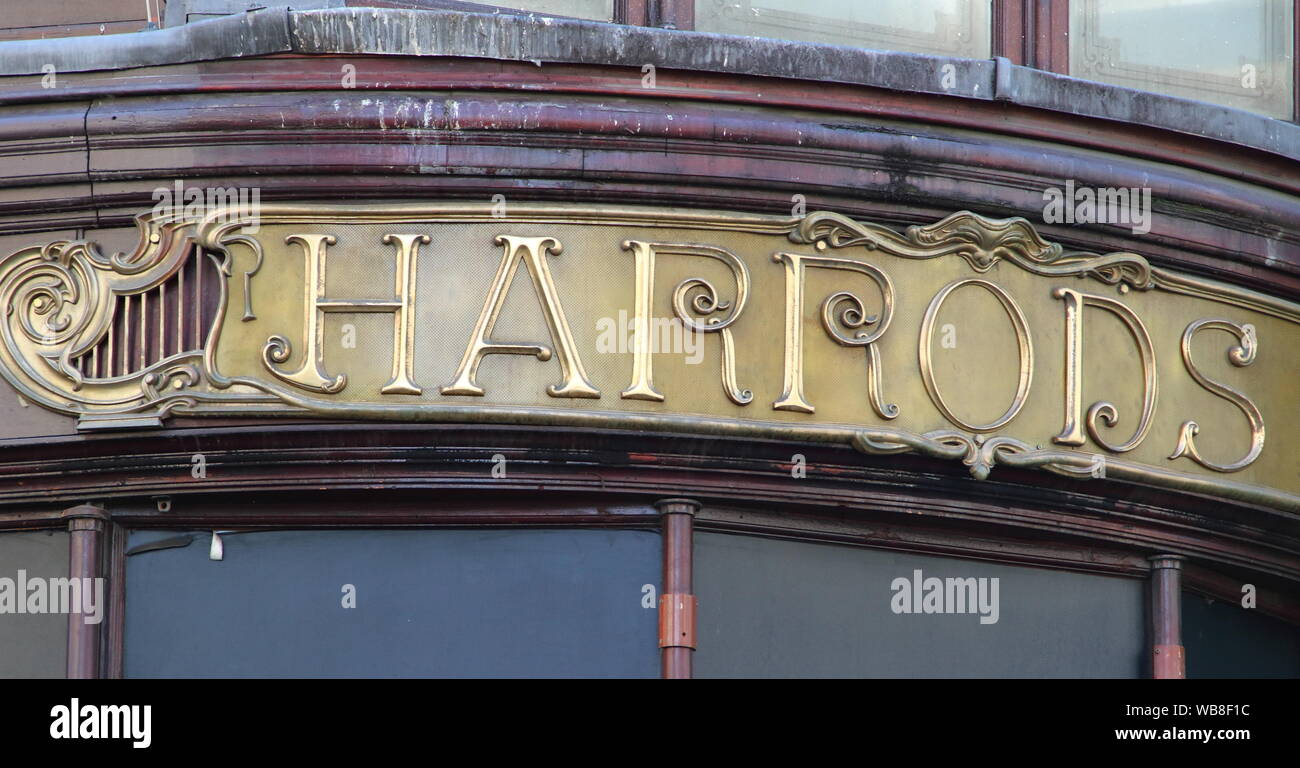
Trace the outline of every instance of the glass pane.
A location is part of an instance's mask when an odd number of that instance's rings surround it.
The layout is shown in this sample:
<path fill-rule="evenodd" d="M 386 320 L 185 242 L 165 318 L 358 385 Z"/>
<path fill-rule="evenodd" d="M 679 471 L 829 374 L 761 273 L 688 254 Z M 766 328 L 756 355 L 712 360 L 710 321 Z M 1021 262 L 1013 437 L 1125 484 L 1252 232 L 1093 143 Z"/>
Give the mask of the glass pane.
<path fill-rule="evenodd" d="M 66 530 L 0 532 L 0 678 L 61 678 L 66 676 L 66 653 L 69 615 L 51 603 L 50 595 L 68 595 L 61 589 L 51 590 L 51 579 L 66 579 L 69 565 L 68 534 Z M 100 605 L 98 614 L 101 622 L 105 606 Z M 37 591 L 45 596 L 34 602 Z"/>
<path fill-rule="evenodd" d="M 1242 678 L 1247 677 L 1300 678 L 1300 628 L 1237 604 L 1210 599 L 1184 591 L 1181 602 L 1183 639 L 1188 678 Z"/>
<path fill-rule="evenodd" d="M 835 44 L 882 50 L 937 54 L 971 58 L 988 58 L 991 54 L 991 0 L 696 0 L 696 27 L 698 31 Z"/>
<path fill-rule="evenodd" d="M 589 20 L 613 21 L 613 0 L 505 0 L 494 4 L 510 8 Z M 489 0 L 477 0 L 482 3 Z"/>
<path fill-rule="evenodd" d="M 1293 53 L 1292 0 L 1070 0 L 1070 74 L 1077 77 L 1244 109 L 1283 119 L 1292 117 Z"/>
<path fill-rule="evenodd" d="M 658 591 L 662 552 L 657 532 L 616 530 L 388 530 L 255 532 L 223 535 L 222 560 L 210 560 L 210 535 L 136 531 L 130 536 L 127 563 L 125 674 L 130 677 L 652 677 L 658 674 L 657 607 L 645 599 L 645 584 Z M 139 552 L 138 546 L 169 541 L 187 545 Z"/>
<path fill-rule="evenodd" d="M 695 585 L 699 600 L 697 677 L 1140 677 L 1145 665 L 1145 581 L 852 547 L 704 532 L 696 534 Z M 931 578 L 943 582 L 940 593 L 931 589 Z"/>

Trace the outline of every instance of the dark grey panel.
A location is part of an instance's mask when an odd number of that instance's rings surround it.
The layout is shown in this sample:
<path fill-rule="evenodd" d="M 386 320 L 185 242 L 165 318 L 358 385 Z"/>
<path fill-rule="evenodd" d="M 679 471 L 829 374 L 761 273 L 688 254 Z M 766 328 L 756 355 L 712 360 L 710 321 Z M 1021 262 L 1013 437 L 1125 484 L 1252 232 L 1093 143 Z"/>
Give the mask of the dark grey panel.
<path fill-rule="evenodd" d="M 66 674 L 66 658 L 68 615 L 59 613 L 10 613 L 18 606 L 0 603 L 0 678 L 63 678 Z M 44 531 L 0 532 L 0 579 L 9 579 L 13 584 L 0 585 L 0 589 L 17 598 L 21 570 L 25 579 L 65 578 L 69 570 L 68 535 L 65 529 Z"/>
<path fill-rule="evenodd" d="M 1143 667 L 1145 581 L 1001 565 L 896 552 L 712 533 L 697 533 L 695 563 L 700 636 L 695 659 L 697 676 L 1043 677 L 1138 677 Z M 911 580 L 917 568 L 924 578 L 999 578 L 997 623 L 981 624 L 978 613 L 894 613 L 890 603 L 897 593 L 890 588 L 897 577 Z"/>
<path fill-rule="evenodd" d="M 563 676 L 653 676 L 658 673 L 657 610 L 642 607 L 642 585 L 658 585 L 661 556 L 660 536 L 653 532 L 604 530 L 374 531 L 260 532 L 224 536 L 224 560 L 209 560 L 209 534 L 200 535 L 190 546 L 131 555 L 127 561 L 126 675 L 134 677 Z M 176 534 L 136 532 L 130 538 L 130 547 Z M 344 584 L 356 585 L 356 608 L 342 606 Z"/>
<path fill-rule="evenodd" d="M 1181 603 L 1187 676 L 1193 678 L 1228 677 L 1300 678 L 1300 628 L 1232 603 L 1211 600 L 1191 593 L 1184 593 Z"/>

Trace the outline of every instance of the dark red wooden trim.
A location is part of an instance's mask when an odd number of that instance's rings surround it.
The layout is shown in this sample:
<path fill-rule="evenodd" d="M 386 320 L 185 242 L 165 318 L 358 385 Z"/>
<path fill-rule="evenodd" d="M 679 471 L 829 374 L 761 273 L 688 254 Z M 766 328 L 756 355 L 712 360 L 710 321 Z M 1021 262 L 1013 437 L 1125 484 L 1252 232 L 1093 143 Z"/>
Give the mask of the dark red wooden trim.
<path fill-rule="evenodd" d="M 52 528 L 66 528 L 67 523 L 62 509 L 47 509 L 23 511 L 10 511 L 0 507 L 0 531 L 46 530 Z"/>
<path fill-rule="evenodd" d="M 653 0 L 616 0 L 614 22 L 623 24 L 639 26 L 651 26 L 652 22 L 649 15 L 649 6 Z"/>
<path fill-rule="evenodd" d="M 1034 15 L 1034 57 L 1032 66 L 1060 74 L 1069 74 L 1069 0 L 1035 0 Z"/>
<path fill-rule="evenodd" d="M 1084 147 L 1194 167 L 1263 184 L 1283 183 L 1295 174 L 1283 174 L 1276 155 L 1187 134 L 1010 104 L 828 83 L 819 84 L 812 103 L 806 81 L 661 69 L 653 93 L 642 87 L 640 65 L 621 67 L 549 63 L 543 68 L 510 62 L 412 57 L 316 56 L 306 57 L 287 54 L 250 59 L 237 59 L 206 63 L 202 69 L 185 66 L 151 68 L 135 78 L 121 72 L 69 73 L 60 76 L 58 92 L 40 87 L 39 77 L 6 78 L 0 91 L 0 104 L 102 98 L 114 104 L 128 96 L 157 97 L 161 95 L 277 92 L 292 91 L 331 91 L 320 99 L 332 104 L 342 65 L 351 64 L 357 69 L 357 91 L 449 90 L 545 92 L 677 99 L 781 108 L 792 107 L 951 126 Z M 85 148 L 80 136 L 70 138 L 89 106 L 84 101 L 43 108 L 55 113 L 37 112 L 29 104 L 16 118 L 32 118 L 5 125 L 4 138 L 36 137 L 62 144 L 32 148 L 46 153 L 65 144 Z M 213 103 L 209 110 L 229 112 L 229 108 Z M 1300 183 L 1281 187 L 1290 192 L 1300 191 Z M 279 127 L 279 113 L 268 127 Z M 370 92 L 357 97 L 374 98 Z"/>
<path fill-rule="evenodd" d="M 125 586 L 125 553 L 129 530 L 119 524 L 110 523 L 107 539 L 107 587 L 108 605 L 105 635 L 105 677 L 118 680 L 124 676 L 124 648 L 126 591 Z"/>
<path fill-rule="evenodd" d="M 1145 578 L 1150 567 L 1147 557 L 1139 552 L 1098 543 L 1083 549 L 1069 542 L 1006 533 L 993 537 L 973 529 L 940 524 L 893 523 L 878 516 L 837 514 L 819 507 L 809 507 L 799 513 L 711 504 L 696 516 L 694 530 L 760 536 L 943 556 L 996 561 L 1012 565 Z"/>
<path fill-rule="evenodd" d="M 666 5 L 674 6 L 674 16 L 676 29 L 683 30 L 695 30 L 695 4 L 696 0 L 660 0 Z"/>
<path fill-rule="evenodd" d="M 1032 46 L 1035 40 L 1033 25 L 1036 15 L 1029 6 L 1034 0 L 993 0 L 992 17 L 992 43 L 993 55 L 1007 58 L 1014 65 L 1033 66 Z"/>
<path fill-rule="evenodd" d="M 97 104 L 30 105 L 0 121 L 0 147 L 8 158 L 41 157 L 38 169 L 21 160 L 6 166 L 0 189 L 0 222 L 5 230 L 51 228 L 60 214 L 81 221 L 92 204 L 102 226 L 127 223 L 152 201 L 152 190 L 182 170 L 198 184 L 257 184 L 265 201 L 312 195 L 347 199 L 512 196 L 522 199 L 625 199 L 629 202 L 788 211 L 790 194 L 800 192 L 813 204 L 852 215 L 915 223 L 967 207 L 988 215 L 1041 216 L 1043 189 L 1071 177 L 1081 184 L 1153 187 L 1157 215 L 1153 231 L 1138 242 L 1125 232 L 1095 228 L 1043 227 L 1049 236 L 1087 250 L 1135 250 L 1157 262 L 1271 293 L 1300 290 L 1300 204 L 1276 191 L 1300 193 L 1300 174 L 1273 155 L 1157 130 L 1054 115 L 1009 104 L 880 91 L 873 100 L 863 88 L 826 86 L 817 91 L 821 116 L 780 110 L 755 116 L 749 105 L 808 107 L 808 90 L 783 81 L 659 71 L 655 90 L 642 88 L 640 69 L 548 66 L 540 73 L 508 64 L 445 59 L 435 71 L 426 59 L 296 58 L 292 79 L 283 60 L 213 63 L 205 72 L 235 67 L 211 82 L 172 72 L 180 82 Z M 431 98 L 428 126 L 421 109 L 387 110 L 382 127 L 369 79 L 354 92 L 302 93 L 287 104 L 284 91 L 246 92 L 249 83 L 296 92 L 336 88 L 341 62 L 356 62 L 359 80 L 381 76 L 396 89 L 472 90 L 473 96 L 457 100 L 458 122 L 451 123 L 442 97 Z M 117 91 L 88 74 L 79 84 L 69 74 L 59 90 Z M 549 91 L 544 97 L 513 96 L 502 82 Z M 601 105 L 610 97 L 628 98 L 628 109 L 613 114 Z M 987 126 L 986 139 L 971 142 L 969 128 Z M 579 93 L 597 97 L 560 100 L 551 93 Z M 155 86 L 168 80 L 162 76 L 138 78 Z M 674 98 L 669 122 L 661 98 Z M 89 175 L 83 126 L 89 126 Z M 243 78 L 231 79 L 239 66 L 251 66 Z"/>
<path fill-rule="evenodd" d="M 660 637 L 662 677 L 666 679 L 688 679 L 692 677 L 692 658 L 695 648 L 695 597 L 693 591 L 693 519 L 701 504 L 693 499 L 671 498 L 655 502 L 663 518 L 663 583 L 660 607 Z"/>
<path fill-rule="evenodd" d="M 72 24 L 101 24 L 117 21 L 141 21 L 140 6 L 144 4 L 143 0 L 98 0 L 94 4 L 50 2 L 46 0 L 5 0 L 5 17 L 0 23 L 0 29 L 13 28 L 20 24 L 27 27 Z M 151 4 L 156 5 L 156 0 L 151 0 Z"/>
<path fill-rule="evenodd" d="M 653 26 L 671 29 L 676 29 L 676 4 L 675 0 L 652 0 L 651 7 L 651 12 L 653 19 Z"/>
<path fill-rule="evenodd" d="M 0 29 L 0 42 L 23 40 L 35 40 L 53 38 L 93 36 L 136 33 L 147 23 L 143 20 L 129 21 L 12 28 Z"/>
<path fill-rule="evenodd" d="M 249 503 L 233 515 L 229 499 L 188 494 L 177 484 L 174 491 L 110 502 L 114 518 L 129 528 L 180 529 L 217 527 L 242 530 L 327 528 L 367 526 L 446 527 L 519 526 L 542 527 L 658 528 L 659 516 L 645 500 L 647 494 L 598 494 L 576 487 L 557 476 L 551 482 L 541 480 L 535 471 L 519 469 L 521 482 L 498 481 L 469 489 L 454 480 L 440 489 L 414 483 L 369 482 L 368 489 L 342 488 L 323 494 L 302 491 L 289 493 L 269 485 L 259 492 L 245 495 Z M 509 452 L 513 476 L 517 455 Z M 158 501 L 169 502 L 170 509 L 159 510 Z M 376 492 L 382 492 L 384 503 L 375 504 Z"/>
<path fill-rule="evenodd" d="M 1294 625 L 1300 625 L 1300 600 L 1275 583 L 1264 581 L 1251 574 L 1240 572 L 1231 574 L 1212 569 L 1196 562 L 1187 562 L 1182 571 L 1182 584 L 1184 592 L 1191 592 L 1239 606 L 1243 596 L 1242 587 L 1248 583 L 1255 587 L 1256 605 L 1251 610 Z"/>
<path fill-rule="evenodd" d="M 0 505 L 26 512 L 34 504 L 102 498 L 120 524 L 135 527 L 314 527 L 348 525 L 577 525 L 654 527 L 658 520 L 644 506 L 657 497 L 687 495 L 712 505 L 763 509 L 775 515 L 811 514 L 863 521 L 888 535 L 888 526 L 924 522 L 949 539 L 931 543 L 959 554 L 1050 562 L 1051 552 L 1010 546 L 999 556 L 997 543 L 1011 538 L 1053 540 L 1080 553 L 1101 546 L 1114 550 L 1178 552 L 1219 568 L 1271 576 L 1287 584 L 1300 583 L 1300 524 L 1270 511 L 1104 480 L 1081 481 L 1040 472 L 1000 468 L 986 481 L 974 481 L 960 464 L 912 456 L 870 457 L 847 448 L 693 437 L 686 453 L 680 437 L 643 433 L 473 425 L 275 424 L 215 427 L 193 420 L 159 432 L 45 439 L 39 442 L 0 446 Z M 792 450 L 803 452 L 812 471 L 806 479 L 791 481 L 789 465 Z M 491 457 L 500 452 L 511 461 L 508 477 L 492 478 Z M 190 476 L 191 455 L 204 452 L 209 473 L 203 480 Z M 1061 567 L 1078 567 L 1078 555 L 1061 555 Z M 159 511 L 155 496 L 170 496 L 171 510 Z M 384 504 L 372 501 L 382 491 Z"/>
<path fill-rule="evenodd" d="M 1185 656 L 1181 638 L 1181 595 L 1180 574 L 1184 558 L 1172 555 L 1152 556 L 1150 628 L 1152 661 L 1152 676 L 1157 679 L 1181 679 L 1185 677 Z"/>
<path fill-rule="evenodd" d="M 69 562 L 68 577 L 72 579 L 97 579 L 103 576 L 101 568 L 103 543 L 102 539 L 108 515 L 102 508 L 90 505 L 81 505 L 65 511 L 69 529 Z M 101 623 L 87 623 L 80 612 L 68 612 L 67 677 L 71 679 L 91 679 L 99 677 L 101 649 L 100 638 Z"/>

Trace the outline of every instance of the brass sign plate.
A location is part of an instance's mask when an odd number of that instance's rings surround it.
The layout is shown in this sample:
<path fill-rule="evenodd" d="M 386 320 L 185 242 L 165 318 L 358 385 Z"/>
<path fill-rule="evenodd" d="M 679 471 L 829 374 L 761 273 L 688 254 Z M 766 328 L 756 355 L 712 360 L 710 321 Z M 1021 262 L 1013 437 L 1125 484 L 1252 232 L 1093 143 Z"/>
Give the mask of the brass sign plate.
<path fill-rule="evenodd" d="M 238 209 L 213 211 L 203 219 L 140 216 L 141 244 L 133 254 L 106 255 L 87 242 L 61 242 L 19 251 L 4 261 L 0 281 L 6 315 L 0 370 L 25 398 L 78 417 L 81 428 L 157 425 L 169 414 L 276 415 L 338 419 L 514 423 L 750 436 L 850 444 L 867 453 L 914 452 L 962 461 L 981 479 L 999 464 L 1166 486 L 1300 512 L 1297 452 L 1300 305 L 1156 268 L 1136 253 L 1073 253 L 1045 240 L 1023 219 L 992 220 L 965 211 L 905 232 L 824 212 L 793 218 L 685 210 L 567 205 L 301 205 L 262 206 L 254 220 Z M 154 359 L 141 351 L 167 333 L 167 295 L 163 288 L 196 259 L 209 259 L 211 320 L 193 336 L 199 343 Z M 94 360 L 132 341 L 140 360 L 109 369 Z"/>

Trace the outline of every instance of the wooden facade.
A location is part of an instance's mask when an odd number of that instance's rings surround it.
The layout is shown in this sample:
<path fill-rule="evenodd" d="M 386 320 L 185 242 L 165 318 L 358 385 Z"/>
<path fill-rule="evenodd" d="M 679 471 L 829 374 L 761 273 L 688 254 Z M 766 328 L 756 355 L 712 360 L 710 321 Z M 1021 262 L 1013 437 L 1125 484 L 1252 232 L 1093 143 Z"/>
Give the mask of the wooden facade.
<path fill-rule="evenodd" d="M 693 34 L 691 3 L 625 1 L 616 5 L 624 26 L 501 15 L 393 8 L 292 11 L 281 8 L 134 35 L 117 45 L 32 40 L 0 50 L 0 253 L 82 239 L 128 255 L 140 244 L 135 218 L 154 206 L 159 188 L 255 188 L 263 205 L 492 204 L 623 205 L 788 216 L 795 195 L 808 207 L 904 230 L 968 210 L 992 220 L 1023 216 L 1046 240 L 1083 253 L 1137 253 L 1154 268 L 1230 287 L 1285 315 L 1300 299 L 1300 127 L 1208 105 L 1061 78 L 1063 45 L 1053 34 L 1065 4 L 998 2 L 997 60 L 956 60 Z M 709 635 L 710 607 L 692 588 L 692 541 L 718 533 L 1141 581 L 1147 614 L 1131 630 L 1149 654 L 1134 674 L 1184 676 L 1178 601 L 1194 594 L 1236 607 L 1249 583 L 1264 621 L 1295 638 L 1300 620 L 1300 520 L 1295 507 L 1247 494 L 1001 466 L 979 480 L 960 462 L 915 452 L 865 453 L 843 443 L 563 424 L 391 420 L 173 411 L 156 427 L 93 430 L 6 387 L 0 411 L 0 530 L 69 530 L 70 575 L 106 578 L 110 601 L 103 625 L 69 624 L 68 676 L 123 677 L 132 532 L 419 529 L 607 529 L 660 531 L 663 551 L 658 622 L 664 677 L 686 677 Z M 218 269 L 199 257 L 186 275 L 128 303 L 85 374 L 107 376 L 140 370 L 176 351 L 201 345 L 217 311 Z M 1152 189 L 1152 227 L 1140 236 L 1124 226 L 1042 223 L 1044 191 L 1066 179 L 1091 186 Z M 1300 448 L 1284 426 L 1298 414 L 1266 413 L 1269 451 L 1300 468 Z M 1263 340 L 1260 351 L 1295 364 L 1300 349 Z M 933 73 L 952 64 L 958 85 L 945 91 Z M 52 61 L 58 86 L 42 84 Z M 807 472 L 791 473 L 796 453 Z"/>

